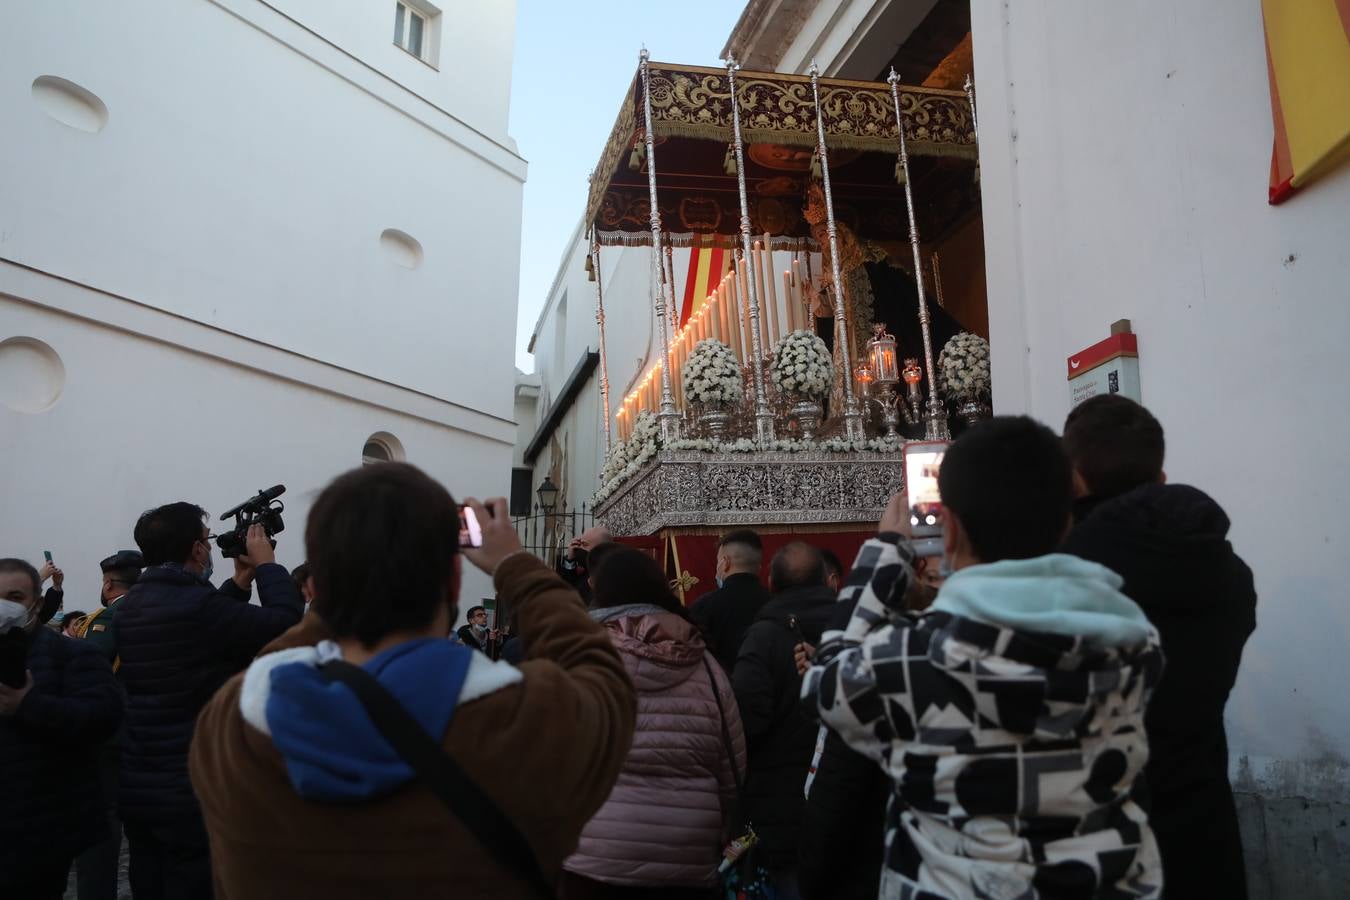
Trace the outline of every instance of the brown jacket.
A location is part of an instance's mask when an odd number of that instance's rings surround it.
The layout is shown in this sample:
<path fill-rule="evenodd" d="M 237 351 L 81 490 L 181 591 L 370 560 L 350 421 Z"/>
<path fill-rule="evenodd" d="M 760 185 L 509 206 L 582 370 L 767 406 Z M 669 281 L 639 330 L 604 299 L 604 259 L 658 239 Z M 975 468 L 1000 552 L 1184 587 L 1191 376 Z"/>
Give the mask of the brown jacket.
<path fill-rule="evenodd" d="M 242 674 L 228 682 L 201 713 L 190 755 L 191 774 L 210 835 L 217 900 L 433 897 L 525 898 L 532 896 L 525 882 L 503 869 L 436 797 L 415 783 L 382 798 L 346 806 L 301 799 L 290 786 L 284 762 L 266 734 L 245 722 L 240 709 Z M 515 612 L 527 660 L 519 667 L 523 679 L 458 707 L 442 745 L 527 837 L 547 878 L 556 879 L 562 861 L 577 847 L 579 831 L 608 797 L 631 743 L 636 716 L 634 689 L 603 627 L 590 620 L 574 592 L 533 556 L 517 555 L 502 562 L 494 578 L 499 593 Z M 276 642 L 272 649 L 311 644 L 326 636 L 318 619 L 311 615 Z"/>

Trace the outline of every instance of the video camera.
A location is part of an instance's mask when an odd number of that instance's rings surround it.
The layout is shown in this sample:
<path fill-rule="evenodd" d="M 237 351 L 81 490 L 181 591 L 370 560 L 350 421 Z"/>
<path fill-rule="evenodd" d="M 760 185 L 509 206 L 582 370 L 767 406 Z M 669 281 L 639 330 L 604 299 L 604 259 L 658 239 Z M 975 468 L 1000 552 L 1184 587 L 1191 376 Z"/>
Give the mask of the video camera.
<path fill-rule="evenodd" d="M 272 546 L 276 545 L 272 537 L 285 529 L 281 514 L 285 507 L 277 498 L 287 490 L 284 485 L 279 484 L 265 490 L 261 490 L 254 496 L 221 515 L 222 521 L 232 517 L 236 520 L 233 529 L 217 536 L 217 543 L 224 557 L 232 558 L 247 554 L 246 539 L 248 530 L 254 524 L 261 524 L 266 531 Z"/>

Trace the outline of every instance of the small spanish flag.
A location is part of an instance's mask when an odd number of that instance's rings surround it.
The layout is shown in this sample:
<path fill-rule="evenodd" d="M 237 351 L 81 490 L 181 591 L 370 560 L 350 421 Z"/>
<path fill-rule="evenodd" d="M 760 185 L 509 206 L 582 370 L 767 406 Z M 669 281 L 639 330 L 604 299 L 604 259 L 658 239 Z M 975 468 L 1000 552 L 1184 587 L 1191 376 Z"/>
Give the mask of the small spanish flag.
<path fill-rule="evenodd" d="M 1304 185 L 1350 158 L 1350 0 L 1262 0 L 1275 137 L 1269 191 L 1269 203 L 1280 204 Z"/>
<path fill-rule="evenodd" d="M 715 235 L 704 234 L 696 236 L 691 249 L 687 274 L 678 325 L 683 326 L 687 320 L 701 308 L 709 294 L 718 286 L 723 276 L 730 268 L 732 253 L 714 244 Z"/>

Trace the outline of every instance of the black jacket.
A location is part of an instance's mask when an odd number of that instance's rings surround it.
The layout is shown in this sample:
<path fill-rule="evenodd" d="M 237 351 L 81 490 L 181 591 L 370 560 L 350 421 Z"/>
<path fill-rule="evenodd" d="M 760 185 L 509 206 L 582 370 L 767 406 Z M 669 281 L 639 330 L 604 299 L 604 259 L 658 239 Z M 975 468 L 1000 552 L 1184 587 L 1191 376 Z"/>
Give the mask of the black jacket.
<path fill-rule="evenodd" d="M 699 599 L 690 609 L 690 617 L 700 629 L 709 648 L 728 673 L 733 670 L 741 644 L 749 627 L 770 597 L 769 593 L 761 584 L 757 576 L 750 573 L 739 573 L 728 576 L 721 587 Z"/>
<path fill-rule="evenodd" d="M 14 716 L 0 718 L 0 897 L 8 878 L 67 862 L 101 837 L 106 827 L 96 762 L 103 742 L 115 734 L 124 712 L 123 698 L 107 660 L 93 647 L 38 626 L 32 633 L 26 662 L 35 682 Z"/>
<path fill-rule="evenodd" d="M 892 791 L 891 779 L 877 763 L 850 748 L 844 738 L 822 726 L 826 740 L 802 811 L 799 835 L 798 884 L 803 900 L 875 900 L 879 895 L 881 871 L 884 865 L 887 803 Z M 835 603 L 828 629 L 842 631 L 847 625 L 857 601 Z"/>
<path fill-rule="evenodd" d="M 804 786 L 818 731 L 817 724 L 804 713 L 799 700 L 801 679 L 797 672 L 792 649 L 802 639 L 817 645 L 835 604 L 835 593 L 823 586 L 788 589 L 773 596 L 762 608 L 745 635 L 734 668 L 732 682 L 741 716 L 749 755 L 745 788 L 745 812 L 760 837 L 761 855 L 773 866 L 795 867 L 799 820 L 804 800 Z M 789 618 L 795 615 L 800 637 L 789 628 Z"/>
<path fill-rule="evenodd" d="M 1123 591 L 1139 604 L 1159 632 L 1167 665 L 1144 718 L 1151 750 L 1145 774 L 1151 797 L 1150 820 L 1161 850 L 1168 897 L 1246 897 L 1244 866 L 1234 803 L 1228 778 L 1228 754 L 1222 713 L 1238 671 L 1243 646 L 1255 627 L 1256 595 L 1251 571 L 1226 540 L 1230 520 L 1214 500 L 1196 488 L 1180 485 L 1149 485 L 1110 500 L 1080 502 L 1079 521 L 1065 544 L 1064 551 L 1104 564 L 1124 577 Z"/>
<path fill-rule="evenodd" d="M 118 673 L 128 695 L 127 732 L 122 754 L 119 802 L 124 818 L 161 823 L 200 816 L 188 777 L 187 755 L 197 714 L 223 683 L 246 666 L 264 646 L 302 618 L 304 605 L 298 589 L 284 567 L 274 563 L 257 566 L 255 578 L 262 606 L 250 605 L 249 594 L 228 580 L 218 589 L 182 569 L 158 566 L 147 569 L 120 603 L 113 627 L 121 663 Z"/>

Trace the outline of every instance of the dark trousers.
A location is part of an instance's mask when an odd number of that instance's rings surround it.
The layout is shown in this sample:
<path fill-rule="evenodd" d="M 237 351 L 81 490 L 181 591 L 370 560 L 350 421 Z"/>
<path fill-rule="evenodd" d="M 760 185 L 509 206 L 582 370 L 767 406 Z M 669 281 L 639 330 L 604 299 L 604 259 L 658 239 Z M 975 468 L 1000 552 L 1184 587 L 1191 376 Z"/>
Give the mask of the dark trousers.
<path fill-rule="evenodd" d="M 75 860 L 79 900 L 116 900 L 119 862 L 122 840 L 122 824 L 117 812 L 117 796 L 119 756 L 115 742 L 110 742 L 99 757 L 99 779 L 109 831 L 107 836 L 81 853 Z"/>
<path fill-rule="evenodd" d="M 664 887 L 632 887 L 609 884 L 564 871 L 561 876 L 558 894 L 559 900 L 718 900 L 719 892 L 711 888 Z"/>
<path fill-rule="evenodd" d="M 62 900 L 66 888 L 71 861 L 67 860 L 59 864 L 46 863 L 35 866 L 25 866 L 21 872 L 7 873 L 0 873 L 0 896 L 8 900 Z"/>
<path fill-rule="evenodd" d="M 130 886 L 135 900 L 201 900 L 212 897 L 213 886 L 208 839 L 201 819 L 150 822 L 126 819 L 123 823 L 130 850 Z"/>

